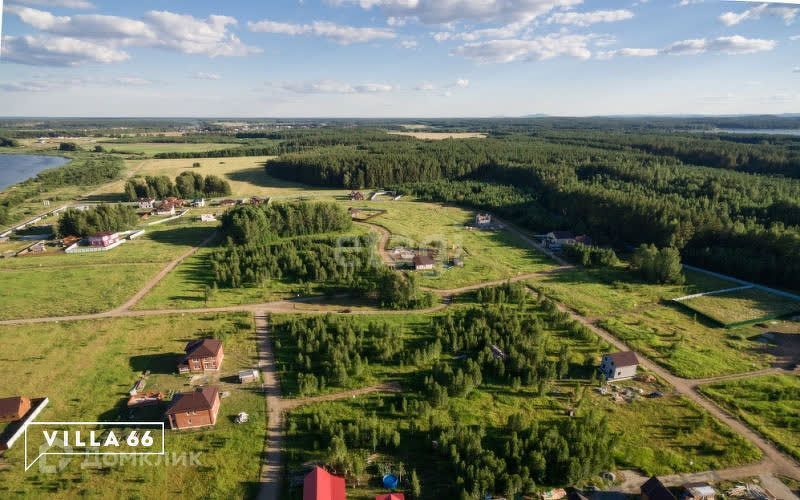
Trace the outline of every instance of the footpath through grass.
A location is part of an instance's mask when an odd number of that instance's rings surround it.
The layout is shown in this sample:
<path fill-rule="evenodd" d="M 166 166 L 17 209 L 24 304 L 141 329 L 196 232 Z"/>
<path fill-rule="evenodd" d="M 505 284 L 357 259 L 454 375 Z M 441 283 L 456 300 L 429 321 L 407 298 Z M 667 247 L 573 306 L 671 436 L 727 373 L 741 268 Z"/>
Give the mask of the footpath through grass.
<path fill-rule="evenodd" d="M 114 319 L 8 327 L 0 327 L 0 345 L 4 346 L 4 359 L 0 366 L 0 379 L 4 381 L 1 396 L 22 395 L 33 397 L 48 396 L 51 402 L 39 419 L 49 421 L 127 421 L 129 411 L 125 406 L 130 388 L 143 371 L 150 370 L 146 391 L 192 391 L 188 376 L 177 375 L 176 364 L 187 340 L 212 336 L 224 340 L 225 357 L 221 373 L 205 382 L 219 386 L 231 394 L 222 400 L 216 427 L 188 432 L 167 431 L 166 441 L 167 463 L 139 464 L 127 462 L 100 468 L 81 466 L 82 460 L 76 457 L 58 474 L 41 473 L 37 466 L 24 473 L 22 443 L 8 451 L 1 461 L 8 467 L 0 467 L 0 497 L 99 498 L 151 498 L 182 497 L 225 498 L 251 496 L 256 492 L 265 432 L 265 413 L 264 398 L 254 385 L 245 386 L 228 382 L 239 370 L 254 367 L 258 360 L 252 317 L 243 314 L 217 314 Z M 243 410 L 251 416 L 248 424 L 236 425 L 232 418 Z M 162 409 L 135 418 L 160 421 Z M 198 463 L 181 462 L 180 457 L 186 458 L 194 452 Z"/>

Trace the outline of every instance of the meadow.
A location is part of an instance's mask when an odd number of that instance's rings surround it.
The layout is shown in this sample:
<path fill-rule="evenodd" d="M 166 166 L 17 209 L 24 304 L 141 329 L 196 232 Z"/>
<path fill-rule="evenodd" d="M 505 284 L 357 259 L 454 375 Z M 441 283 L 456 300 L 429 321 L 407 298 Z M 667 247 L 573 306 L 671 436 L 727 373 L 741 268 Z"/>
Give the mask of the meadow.
<path fill-rule="evenodd" d="M 144 284 L 170 261 L 201 242 L 214 232 L 214 227 L 207 224 L 190 225 L 185 221 L 148 227 L 144 236 L 106 252 L 67 254 L 51 249 L 46 254 L 0 259 L 0 273 L 4 286 L 0 288 L 0 319 L 9 319 L 84 314 L 102 312 L 120 305 L 139 290 Z"/>
<path fill-rule="evenodd" d="M 728 327 L 743 323 L 776 318 L 788 315 L 800 311 L 800 302 L 790 298 L 770 293 L 757 287 L 698 297 L 679 301 L 681 305 L 709 318 L 722 325 Z"/>
<path fill-rule="evenodd" d="M 23 447 L 15 445 L 1 460 L 9 467 L 0 467 L 0 496 L 71 498 L 82 495 L 97 498 L 157 498 L 182 494 L 190 484 L 194 494 L 208 498 L 252 497 L 257 488 L 265 430 L 265 407 L 263 395 L 253 387 L 224 381 L 242 369 L 253 367 L 257 360 L 252 317 L 246 314 L 169 316 L 52 323 L 41 325 L 0 327 L 0 342 L 5 348 L 4 362 L 0 366 L 0 377 L 6 382 L 3 396 L 17 394 L 34 397 L 47 396 L 51 400 L 40 420 L 59 421 L 127 421 L 129 411 L 125 406 L 130 388 L 143 371 L 151 370 L 146 389 L 166 392 L 191 390 L 189 377 L 177 375 L 176 362 L 188 339 L 214 336 L 223 340 L 226 354 L 219 381 L 209 380 L 231 394 L 222 401 L 216 428 L 186 432 L 167 431 L 166 450 L 168 456 L 185 456 L 196 452 L 199 464 L 125 464 L 85 468 L 76 458 L 59 475 L 47 475 L 35 467 L 23 473 Z M 251 415 L 248 425 L 236 425 L 232 417 L 243 411 Z M 145 420 L 160 420 L 161 412 L 144 412 L 151 417 L 136 416 Z"/>
<path fill-rule="evenodd" d="M 742 380 L 732 381 L 700 387 L 701 391 L 719 404 L 738 417 L 795 458 L 800 460 L 800 377 L 793 375 L 771 375 Z"/>
<path fill-rule="evenodd" d="M 676 375 L 688 378 L 701 378 L 766 368 L 772 358 L 763 352 L 763 346 L 749 337 L 756 335 L 755 330 L 745 328 L 734 333 L 686 312 L 670 300 L 675 297 L 730 287 L 731 283 L 691 271 L 686 273 L 686 283 L 682 285 L 659 285 L 642 282 L 631 273 L 621 268 L 609 269 L 576 269 L 544 276 L 530 282 L 547 295 L 567 305 L 583 315 L 593 320 L 632 347 L 661 364 Z"/>
<path fill-rule="evenodd" d="M 523 274 L 544 271 L 555 267 L 552 261 L 507 231 L 501 230 L 467 230 L 464 225 L 474 223 L 475 212 L 461 208 L 420 202 L 398 201 L 381 202 L 358 202 L 351 205 L 355 208 L 383 209 L 384 213 L 369 221 L 382 226 L 391 232 L 390 249 L 395 245 L 418 247 L 435 247 L 440 249 L 441 264 L 435 270 L 419 272 L 419 285 L 436 289 L 451 289 L 483 282 L 511 278 Z M 450 267 L 448 257 L 461 256 L 464 267 Z"/>

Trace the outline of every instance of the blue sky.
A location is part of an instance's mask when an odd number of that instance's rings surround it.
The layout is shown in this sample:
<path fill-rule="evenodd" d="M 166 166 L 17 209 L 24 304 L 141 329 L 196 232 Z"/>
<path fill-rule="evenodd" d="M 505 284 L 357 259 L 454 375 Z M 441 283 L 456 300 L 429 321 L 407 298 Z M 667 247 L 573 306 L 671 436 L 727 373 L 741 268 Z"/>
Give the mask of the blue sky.
<path fill-rule="evenodd" d="M 775 4 L 705 0 L 236 0 L 113 1 L 109 0 L 5 0 L 0 58 L 0 115 L 40 116 L 412 117 L 509 116 L 543 113 L 555 115 L 793 113 L 800 111 L 800 1 Z"/>

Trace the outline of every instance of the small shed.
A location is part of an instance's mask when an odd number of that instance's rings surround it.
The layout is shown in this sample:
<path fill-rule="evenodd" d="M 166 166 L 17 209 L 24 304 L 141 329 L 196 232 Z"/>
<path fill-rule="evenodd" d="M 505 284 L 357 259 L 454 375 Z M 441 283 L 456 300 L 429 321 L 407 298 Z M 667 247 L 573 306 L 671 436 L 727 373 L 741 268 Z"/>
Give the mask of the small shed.
<path fill-rule="evenodd" d="M 260 377 L 259 371 L 255 369 L 249 369 L 245 370 L 239 371 L 238 376 L 240 383 L 248 383 L 257 382 Z"/>
<path fill-rule="evenodd" d="M 695 500 L 711 500 L 715 499 L 717 492 L 711 485 L 705 482 L 694 482 L 692 483 L 687 483 L 682 486 L 683 492 L 682 499 Z"/>
<path fill-rule="evenodd" d="M 416 255 L 413 259 L 413 263 L 415 270 L 433 270 L 435 262 L 429 255 Z"/>

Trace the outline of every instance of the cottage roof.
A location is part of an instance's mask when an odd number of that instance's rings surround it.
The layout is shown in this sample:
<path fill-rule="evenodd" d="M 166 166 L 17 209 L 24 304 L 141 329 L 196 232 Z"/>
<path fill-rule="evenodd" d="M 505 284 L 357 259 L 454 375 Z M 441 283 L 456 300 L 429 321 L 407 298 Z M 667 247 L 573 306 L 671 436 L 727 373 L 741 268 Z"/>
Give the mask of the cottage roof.
<path fill-rule="evenodd" d="M 100 232 L 89 236 L 92 238 L 100 238 L 105 237 L 112 236 L 116 233 L 112 232 Z"/>
<path fill-rule="evenodd" d="M 641 493 L 647 496 L 649 500 L 675 500 L 674 496 L 663 484 L 657 477 L 653 476 L 641 486 Z"/>
<path fill-rule="evenodd" d="M 414 255 L 413 262 L 415 266 L 428 265 L 433 265 L 434 261 L 432 257 L 423 254 L 421 255 Z"/>
<path fill-rule="evenodd" d="M 222 347 L 222 343 L 220 340 L 212 339 L 203 339 L 190 342 L 186 345 L 185 351 L 187 355 L 186 358 L 201 358 L 216 357 Z"/>
<path fill-rule="evenodd" d="M 18 415 L 23 407 L 26 401 L 30 404 L 27 398 L 19 396 L 4 398 L 0 399 L 0 415 Z"/>
<path fill-rule="evenodd" d="M 682 486 L 686 491 L 692 494 L 692 496 L 709 497 L 713 497 L 716 495 L 716 491 L 712 486 L 705 482 L 695 482 L 691 483 L 687 483 Z"/>
<path fill-rule="evenodd" d="M 639 364 L 638 358 L 634 352 L 630 351 L 620 352 L 608 354 L 607 355 L 613 362 L 615 366 L 620 367 L 631 366 L 635 366 Z"/>
<path fill-rule="evenodd" d="M 303 500 L 345 500 L 346 496 L 345 489 L 345 482 L 344 478 L 335 476 L 331 474 L 319 467 L 315 467 L 304 479 L 303 494 Z"/>
<path fill-rule="evenodd" d="M 197 411 L 211 410 L 218 396 L 218 387 L 209 387 L 200 388 L 191 392 L 177 394 L 173 398 L 172 404 L 165 414 L 169 415 Z"/>
<path fill-rule="evenodd" d="M 382 494 L 376 495 L 375 500 L 404 500 L 405 498 L 403 493 L 389 493 L 387 494 Z"/>
<path fill-rule="evenodd" d="M 572 239 L 574 238 L 574 234 L 572 232 L 568 231 L 553 231 L 552 234 L 554 235 L 555 239 Z"/>

